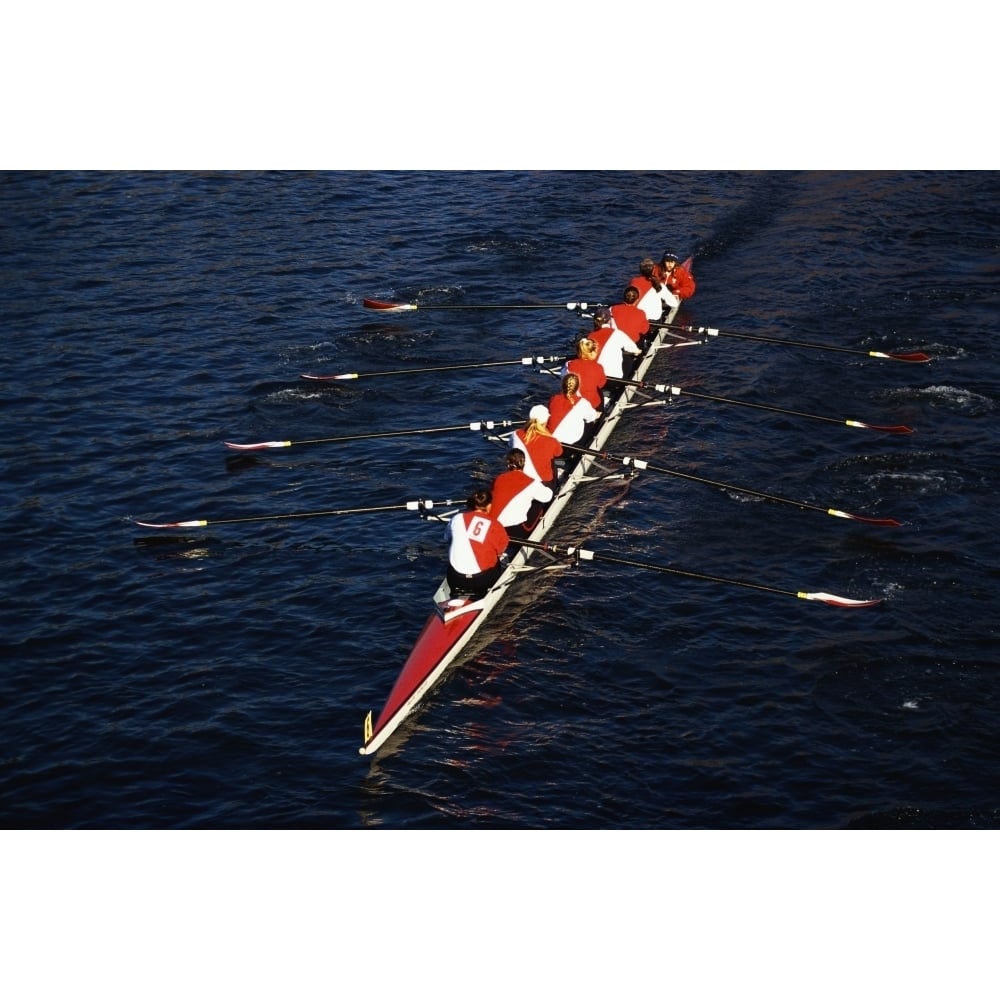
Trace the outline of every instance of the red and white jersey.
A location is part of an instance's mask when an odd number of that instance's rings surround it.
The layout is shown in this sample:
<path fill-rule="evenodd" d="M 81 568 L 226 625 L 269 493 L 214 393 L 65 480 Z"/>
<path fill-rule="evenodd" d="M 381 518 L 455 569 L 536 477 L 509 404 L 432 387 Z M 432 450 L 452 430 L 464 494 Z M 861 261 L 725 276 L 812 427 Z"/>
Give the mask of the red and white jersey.
<path fill-rule="evenodd" d="M 641 352 L 632 339 L 619 329 L 612 327 L 602 327 L 589 334 L 590 338 L 598 344 L 599 351 L 597 360 L 609 378 L 623 378 L 623 354 L 639 355 Z"/>
<path fill-rule="evenodd" d="M 552 461 L 561 455 L 563 450 L 562 445 L 554 436 L 539 434 L 532 439 L 530 445 L 526 443 L 523 429 L 519 429 L 510 435 L 511 446 L 517 448 L 526 454 L 524 472 L 544 483 L 554 480 L 556 476 Z"/>
<path fill-rule="evenodd" d="M 497 475 L 492 487 L 493 505 L 491 513 L 505 528 L 523 524 L 527 518 L 532 502 L 536 500 L 542 503 L 547 503 L 553 498 L 553 491 L 538 480 L 518 469 L 512 469 Z"/>
<path fill-rule="evenodd" d="M 458 573 L 470 575 L 494 568 L 509 544 L 509 538 L 504 527 L 491 516 L 479 511 L 465 511 L 454 516 L 449 525 L 451 537 L 449 551 L 449 563 Z"/>
<path fill-rule="evenodd" d="M 597 420 L 600 415 L 587 399 L 578 394 L 572 402 L 565 395 L 560 393 L 552 397 L 549 403 L 550 417 L 547 426 L 551 433 L 563 444 L 575 444 L 583 438 L 587 424 Z"/>
<path fill-rule="evenodd" d="M 579 392 L 594 408 L 600 410 L 603 406 L 603 400 L 601 392 L 607 381 L 607 375 L 603 367 L 595 360 L 577 358 L 567 362 L 562 371 L 562 375 L 571 372 L 577 374 L 580 381 Z"/>
<path fill-rule="evenodd" d="M 670 289 L 666 284 L 661 284 L 658 291 L 650 282 L 646 282 L 648 287 L 645 293 L 641 293 L 640 298 L 636 305 L 646 316 L 650 322 L 659 321 L 666 311 L 673 308 L 679 304 L 680 300 Z"/>
<path fill-rule="evenodd" d="M 649 331 L 649 319 L 645 313 L 637 307 L 623 302 L 611 307 L 612 322 L 615 328 L 620 330 L 630 337 L 634 343 L 638 343 L 641 337 Z"/>
<path fill-rule="evenodd" d="M 652 282 L 641 274 L 629 280 L 628 284 L 636 288 L 641 299 L 652 287 Z"/>
<path fill-rule="evenodd" d="M 656 272 L 677 297 L 682 300 L 689 298 L 694 294 L 696 286 L 693 276 L 683 265 L 678 264 L 667 274 L 659 265 Z"/>

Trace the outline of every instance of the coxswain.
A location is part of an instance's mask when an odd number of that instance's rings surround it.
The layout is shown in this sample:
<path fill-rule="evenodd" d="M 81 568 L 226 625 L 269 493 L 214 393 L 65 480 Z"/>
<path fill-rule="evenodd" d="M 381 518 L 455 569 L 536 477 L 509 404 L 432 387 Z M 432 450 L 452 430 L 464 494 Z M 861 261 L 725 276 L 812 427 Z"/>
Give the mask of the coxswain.
<path fill-rule="evenodd" d="M 517 448 L 511 448 L 505 456 L 506 470 L 495 477 L 492 485 L 493 507 L 492 515 L 504 526 L 512 540 L 528 538 L 545 506 L 552 500 L 554 494 L 552 489 L 525 472 L 525 453 Z M 516 543 L 512 541 L 512 547 L 516 548 Z"/>
<path fill-rule="evenodd" d="M 491 516 L 492 494 L 489 489 L 478 489 L 467 498 L 467 510 L 453 516 L 449 525 L 449 563 L 446 576 L 452 595 L 466 595 L 477 599 L 483 596 L 499 578 L 506 565 L 506 551 L 510 540 L 507 531 L 500 522 Z"/>
<path fill-rule="evenodd" d="M 623 296 L 623 302 L 612 306 L 610 310 L 613 325 L 627 335 L 634 343 L 639 344 L 642 338 L 649 330 L 649 320 L 645 313 L 636 305 L 641 295 L 634 285 L 628 285 L 624 291 Z"/>
<path fill-rule="evenodd" d="M 526 425 L 513 433 L 510 438 L 511 447 L 521 450 L 525 455 L 524 472 L 551 488 L 556 488 L 557 472 L 553 462 L 563 454 L 563 446 L 548 430 L 547 425 L 550 415 L 548 408 L 540 403 L 531 408 Z"/>
<path fill-rule="evenodd" d="M 573 372 L 567 372 L 562 379 L 560 393 L 553 395 L 549 403 L 550 416 L 546 426 L 561 444 L 576 444 L 582 440 L 587 433 L 588 425 L 593 423 L 600 417 L 600 413 L 580 392 L 580 376 Z"/>
<path fill-rule="evenodd" d="M 579 376 L 579 393 L 598 411 L 603 410 L 604 403 L 602 391 L 607 381 L 607 375 L 604 369 L 598 362 L 598 344 L 589 337 L 583 337 L 577 343 L 577 356 L 566 363 L 561 373 L 563 375 L 571 372 Z"/>
<path fill-rule="evenodd" d="M 696 287 L 694 277 L 679 261 L 676 255 L 669 253 L 664 253 L 657 271 L 658 276 L 671 291 L 676 295 L 679 300 L 685 300 L 693 296 Z"/>
<path fill-rule="evenodd" d="M 624 378 L 623 362 L 625 354 L 636 356 L 641 355 L 641 350 L 632 339 L 619 329 L 612 325 L 610 310 L 603 307 L 595 311 L 593 319 L 595 329 L 588 335 L 598 346 L 597 360 L 609 378 Z"/>

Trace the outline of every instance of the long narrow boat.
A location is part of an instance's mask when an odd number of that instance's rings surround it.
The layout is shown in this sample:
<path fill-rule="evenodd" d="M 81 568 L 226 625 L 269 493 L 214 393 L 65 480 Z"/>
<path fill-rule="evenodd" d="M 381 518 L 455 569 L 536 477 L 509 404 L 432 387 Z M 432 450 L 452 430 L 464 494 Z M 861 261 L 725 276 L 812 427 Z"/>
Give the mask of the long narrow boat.
<path fill-rule="evenodd" d="M 442 582 L 433 596 L 433 609 L 401 670 L 386 702 L 374 724 L 369 711 L 364 723 L 364 743 L 358 750 L 363 756 L 375 753 L 413 711 L 445 671 L 452 665 L 502 600 L 518 575 L 536 567 L 528 566 L 541 550 L 522 546 L 492 588 L 481 599 L 453 598 L 446 579 Z M 578 488 L 583 483 L 608 478 L 608 474 L 595 475 L 592 470 L 598 457 L 584 453 L 568 473 L 527 541 L 533 545 L 540 545 Z M 633 401 L 640 388 L 625 384 L 610 401 L 587 451 L 600 452 L 625 412 L 642 404 Z M 653 328 L 649 345 L 638 359 L 630 381 L 641 382 L 659 350 L 682 346 L 700 341 L 679 341 L 663 325 Z M 672 324 L 679 307 L 675 307 L 664 319 Z M 684 266 L 691 267 L 689 258 Z"/>

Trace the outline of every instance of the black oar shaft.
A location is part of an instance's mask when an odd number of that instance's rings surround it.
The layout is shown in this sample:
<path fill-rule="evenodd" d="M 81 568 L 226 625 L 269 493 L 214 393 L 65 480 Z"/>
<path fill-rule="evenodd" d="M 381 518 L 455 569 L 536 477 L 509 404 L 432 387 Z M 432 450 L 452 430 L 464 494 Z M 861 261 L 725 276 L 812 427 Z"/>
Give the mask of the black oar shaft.
<path fill-rule="evenodd" d="M 724 490 L 731 490 L 773 501 L 790 505 L 803 509 L 813 510 L 823 513 L 828 513 L 828 509 L 820 506 L 798 501 L 745 487 L 720 482 L 669 468 L 646 464 L 644 467 L 652 471 L 715 487 Z"/>
<path fill-rule="evenodd" d="M 466 363 L 451 365 L 372 372 L 360 372 L 331 375 L 322 375 L 302 374 L 302 378 L 315 381 L 329 381 L 354 380 L 362 378 L 406 375 L 428 373 L 435 373 L 516 365 L 527 366 L 563 360 L 563 356 L 533 356 L 513 360 L 492 362 Z"/>
<path fill-rule="evenodd" d="M 871 607 L 882 603 L 882 599 L 853 599 L 825 592 L 791 591 L 753 582 L 723 577 L 627 558 L 598 553 L 575 546 L 561 546 L 526 541 L 519 543 L 531 548 L 541 549 L 557 555 L 561 554 L 573 559 L 608 563 L 663 573 L 672 574 L 714 583 L 727 584 L 783 596 L 825 603 L 837 607 Z"/>
<path fill-rule="evenodd" d="M 612 461 L 619 461 L 635 468 L 647 470 L 715 487 L 725 491 L 732 491 L 795 507 L 804 510 L 809 510 L 837 517 L 883 526 L 900 527 L 901 523 L 891 518 L 870 518 L 865 516 L 852 514 L 835 508 L 828 508 L 780 496 L 738 485 L 724 483 L 676 470 L 657 466 L 636 458 L 617 456 L 607 453 L 572 445 L 563 445 L 564 449 L 579 452 Z"/>
<path fill-rule="evenodd" d="M 257 522 L 274 520 L 297 519 L 328 516 L 342 516 L 364 514 L 371 514 L 394 511 L 430 509 L 436 506 L 446 506 L 466 502 L 461 500 L 428 501 L 409 502 L 401 504 L 350 508 L 251 516 L 235 518 L 210 520 L 206 523 L 213 525 Z"/>
<path fill-rule="evenodd" d="M 577 556 L 587 560 L 678 575 L 711 582 L 731 584 L 778 594 L 785 596 L 798 596 L 797 592 L 778 589 L 765 585 L 730 579 L 628 558 L 598 553 L 575 546 L 561 546 L 520 540 L 519 544 L 528 547 L 547 551 L 556 555 Z"/>
<path fill-rule="evenodd" d="M 424 428 L 364 433 L 334 437 L 293 441 L 291 445 L 302 445 L 326 443 L 335 443 L 415 435 L 452 432 L 470 429 L 468 424 L 428 428 Z"/>
<path fill-rule="evenodd" d="M 654 322 L 650 326 L 676 330 L 706 337 L 717 336 L 782 346 L 791 346 L 872 357 L 914 362 L 925 362 L 931 359 L 922 352 L 888 352 L 854 349 L 830 344 L 766 337 L 721 330 L 717 328 Z"/>
<path fill-rule="evenodd" d="M 216 519 L 198 519 L 166 523 L 134 522 L 142 527 L 157 528 L 188 528 L 220 525 L 296 519 L 329 516 L 341 516 L 363 514 L 372 514 L 393 511 L 429 511 L 436 507 L 447 507 L 464 504 L 465 500 L 447 499 L 442 501 L 428 500 L 410 501 L 400 504 L 301 512 L 294 512 Z"/>
<path fill-rule="evenodd" d="M 348 376 L 339 376 L 343 378 L 355 378 L 412 374 L 443 372 L 456 370 L 485 368 L 511 365 L 532 364 L 532 358 L 498 362 L 471 363 L 434 367 L 416 368 L 381 372 L 355 373 Z"/>
<path fill-rule="evenodd" d="M 431 310 L 511 310 L 520 309 L 524 310 L 539 309 L 567 309 L 567 303 L 534 304 L 417 304 L 416 308 L 422 311 Z"/>
<path fill-rule="evenodd" d="M 501 421 L 481 421 L 465 424 L 439 427 L 365 433 L 325 438 L 297 440 L 280 440 L 245 444 L 225 442 L 226 447 L 243 452 L 314 444 L 339 443 L 354 441 L 439 433 L 454 432 L 465 430 L 491 430 L 496 427 L 508 427 L 512 425 L 512 420 Z"/>
<path fill-rule="evenodd" d="M 366 308 L 386 313 L 425 310 L 502 310 L 506 311 L 520 309 L 564 309 L 582 312 L 588 308 L 588 302 L 535 303 L 489 303 L 485 304 L 447 303 L 408 303 L 365 298 L 361 304 Z"/>
<path fill-rule="evenodd" d="M 699 393 L 688 390 L 682 390 L 683 394 L 695 398 L 752 408 L 765 411 L 811 419 L 843 425 L 845 421 L 841 419 L 794 410 L 790 409 L 708 394 Z"/>
<path fill-rule="evenodd" d="M 710 582 L 734 585 L 785 596 L 798 597 L 798 592 L 781 589 L 757 583 L 727 578 L 631 559 L 593 553 L 591 558 L 596 561 L 643 569 L 663 573 L 667 573 Z"/>
<path fill-rule="evenodd" d="M 641 461 L 572 445 L 563 445 L 564 449 L 583 453 L 610 460 L 636 464 L 637 467 L 718 488 L 725 490 L 731 490 L 806 509 L 827 512 L 825 508 L 801 502 L 740 486 L 723 483 L 678 470 L 661 467 Z"/>
<path fill-rule="evenodd" d="M 902 425 L 889 426 L 872 424 L 851 419 L 839 418 L 805 412 L 776 406 L 692 391 L 678 386 L 648 383 L 640 381 L 612 378 L 607 380 L 678 396 L 685 395 L 693 398 L 752 408 L 764 411 L 836 424 L 843 426 L 857 427 L 891 433 L 912 433 L 912 428 Z"/>

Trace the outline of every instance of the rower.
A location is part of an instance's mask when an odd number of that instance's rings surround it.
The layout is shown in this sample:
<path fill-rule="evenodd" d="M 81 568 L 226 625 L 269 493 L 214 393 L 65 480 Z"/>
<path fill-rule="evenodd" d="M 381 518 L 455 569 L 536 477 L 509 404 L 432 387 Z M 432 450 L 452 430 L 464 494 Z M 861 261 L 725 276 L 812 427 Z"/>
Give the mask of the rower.
<path fill-rule="evenodd" d="M 574 373 L 579 377 L 579 393 L 599 412 L 603 410 L 604 402 L 602 391 L 607 381 L 607 375 L 604 369 L 598 362 L 598 344 L 589 337 L 583 337 L 577 343 L 577 356 L 566 363 L 561 374 Z"/>
<path fill-rule="evenodd" d="M 550 417 L 546 425 L 551 433 L 564 445 L 579 443 L 592 428 L 587 427 L 599 419 L 600 413 L 580 392 L 580 376 L 574 372 L 567 372 L 562 379 L 560 392 L 552 396 L 549 402 Z"/>
<path fill-rule="evenodd" d="M 505 456 L 506 470 L 495 477 L 492 487 L 494 517 L 505 527 L 512 541 L 507 553 L 517 549 L 517 540 L 527 538 L 536 525 L 539 517 L 554 495 L 553 490 L 525 472 L 525 453 L 517 448 L 511 448 Z"/>
<path fill-rule="evenodd" d="M 656 273 L 668 288 L 676 295 L 679 300 L 684 300 L 693 296 L 696 287 L 694 278 L 688 270 L 679 261 L 676 255 L 669 253 L 664 253 Z"/>
<path fill-rule="evenodd" d="M 609 378 L 624 378 L 623 366 L 624 354 L 638 356 L 642 352 L 632 339 L 619 329 L 612 325 L 610 309 L 603 307 L 596 310 L 593 316 L 594 329 L 589 336 L 598 346 L 597 360 Z"/>
<path fill-rule="evenodd" d="M 510 439 L 511 447 L 521 450 L 525 455 L 524 472 L 554 490 L 557 484 L 558 475 L 555 464 L 563 452 L 563 446 L 549 431 L 547 425 L 550 415 L 549 409 L 541 404 L 536 404 L 529 412 L 528 419 L 524 426 L 511 434 Z"/>
<path fill-rule="evenodd" d="M 477 489 L 467 498 L 467 511 L 454 515 L 449 524 L 449 562 L 446 577 L 452 595 L 467 595 L 475 599 L 481 598 L 500 577 L 507 565 L 507 547 L 510 541 L 507 531 L 491 514 L 493 498 L 490 489 Z"/>
<path fill-rule="evenodd" d="M 656 274 L 656 265 L 652 258 L 644 258 L 639 265 L 640 274 L 631 280 L 630 285 L 637 288 L 639 292 L 639 298 L 636 304 L 643 311 L 650 322 L 660 322 L 665 314 L 678 305 L 680 300 Z"/>
<path fill-rule="evenodd" d="M 623 302 L 612 306 L 610 310 L 613 326 L 623 332 L 637 345 L 650 329 L 649 320 L 645 313 L 637 306 L 640 296 L 638 289 L 633 285 L 628 285 L 624 291 L 623 296 Z"/>

